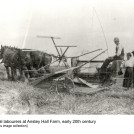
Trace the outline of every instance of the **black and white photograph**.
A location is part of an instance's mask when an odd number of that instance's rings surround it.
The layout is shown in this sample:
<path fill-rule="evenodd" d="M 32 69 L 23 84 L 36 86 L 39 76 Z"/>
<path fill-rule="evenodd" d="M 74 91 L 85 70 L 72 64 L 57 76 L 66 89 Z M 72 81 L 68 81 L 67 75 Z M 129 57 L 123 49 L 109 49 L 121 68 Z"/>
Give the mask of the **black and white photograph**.
<path fill-rule="evenodd" d="M 131 0 L 0 0 L 0 115 L 134 115 L 134 29 L 134 2 Z"/>

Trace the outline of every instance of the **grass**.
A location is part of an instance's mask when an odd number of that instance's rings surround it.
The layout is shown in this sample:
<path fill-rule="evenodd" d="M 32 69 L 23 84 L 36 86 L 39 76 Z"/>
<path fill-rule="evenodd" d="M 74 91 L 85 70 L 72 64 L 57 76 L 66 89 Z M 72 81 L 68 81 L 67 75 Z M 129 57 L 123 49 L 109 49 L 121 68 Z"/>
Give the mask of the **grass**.
<path fill-rule="evenodd" d="M 4 81 L 0 81 L 0 108 L 1 114 L 79 114 L 77 115 L 85 114 L 90 115 L 97 114 L 133 114 L 134 108 L 134 106 L 133 91 L 123 91 L 121 87 L 120 91 L 115 91 L 117 90 L 116 86 L 112 88 L 108 91 L 99 92 L 93 95 L 76 95 L 65 93 L 61 93 L 57 94 L 56 92 L 50 92 L 49 90 L 45 89 L 34 88 L 31 86 L 25 83 L 17 82 Z"/>
<path fill-rule="evenodd" d="M 134 93 L 133 89 L 126 91 L 122 88 L 122 81 L 118 81 L 117 84 L 111 86 L 109 90 L 102 91 L 95 94 L 89 95 L 80 94 L 74 95 L 76 94 L 70 94 L 66 92 L 59 92 L 59 94 L 53 91 L 52 93 L 49 88 L 44 89 L 32 87 L 32 86 L 26 83 L 20 82 L 13 82 L 5 80 L 0 80 L 0 114 L 64 114 L 91 115 L 100 115 L 105 114 L 109 115 L 114 114 L 114 115 L 121 114 L 134 114 Z"/>

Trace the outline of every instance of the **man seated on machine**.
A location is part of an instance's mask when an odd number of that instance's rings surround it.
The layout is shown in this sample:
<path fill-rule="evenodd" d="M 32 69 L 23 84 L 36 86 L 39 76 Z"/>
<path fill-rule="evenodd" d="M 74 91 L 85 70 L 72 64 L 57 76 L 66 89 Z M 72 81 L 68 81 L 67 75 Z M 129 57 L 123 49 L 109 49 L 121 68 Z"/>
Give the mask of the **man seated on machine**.
<path fill-rule="evenodd" d="M 111 61 L 112 62 L 118 60 L 124 60 L 124 47 L 120 44 L 119 39 L 120 38 L 116 37 L 114 38 L 114 42 L 116 45 L 116 50 L 115 48 L 116 52 L 115 50 L 115 56 L 111 57 L 108 57 L 104 62 L 101 67 L 101 72 L 106 72 L 107 70 L 107 68 Z"/>

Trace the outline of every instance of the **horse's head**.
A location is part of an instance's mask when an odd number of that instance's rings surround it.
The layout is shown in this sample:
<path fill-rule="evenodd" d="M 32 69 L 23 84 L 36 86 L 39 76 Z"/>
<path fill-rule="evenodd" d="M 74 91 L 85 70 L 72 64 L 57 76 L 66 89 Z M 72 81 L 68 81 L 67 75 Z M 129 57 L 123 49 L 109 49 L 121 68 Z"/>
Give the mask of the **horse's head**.
<path fill-rule="evenodd" d="M 5 50 L 5 46 L 1 45 L 0 54 L 0 59 L 4 58 L 3 57 L 3 54 Z"/>

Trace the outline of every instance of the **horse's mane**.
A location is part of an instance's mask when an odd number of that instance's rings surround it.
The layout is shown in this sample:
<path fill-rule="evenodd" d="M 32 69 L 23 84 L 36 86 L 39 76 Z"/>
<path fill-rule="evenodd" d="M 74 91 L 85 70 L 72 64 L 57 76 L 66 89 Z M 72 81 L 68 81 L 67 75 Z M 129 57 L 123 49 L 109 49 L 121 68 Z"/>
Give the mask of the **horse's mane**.
<path fill-rule="evenodd" d="M 6 49 L 9 49 L 9 50 L 14 51 L 15 53 L 17 52 L 18 55 L 19 55 L 19 57 L 21 57 L 21 49 L 12 46 L 7 46 L 5 45 L 3 46 L 1 45 L 1 52 L 3 50 L 3 52 L 2 53 L 4 53 L 4 52 Z M 15 52 L 15 51 L 17 51 Z"/>
<path fill-rule="evenodd" d="M 7 46 L 5 45 L 1 47 L 12 49 L 10 50 L 18 50 L 20 49 L 14 46 Z"/>
<path fill-rule="evenodd" d="M 50 54 L 44 51 L 38 50 L 34 50 L 36 51 L 30 51 L 33 52 L 38 52 L 42 54 L 46 54 L 47 55 L 57 57 L 53 54 Z"/>
<path fill-rule="evenodd" d="M 19 50 L 17 51 L 21 52 L 21 49 L 14 46 L 10 46 L 5 45 L 1 46 L 4 48 L 8 48 L 12 50 Z M 58 57 L 53 54 L 50 54 L 46 52 L 38 50 L 35 52 L 39 52 L 43 54 L 51 56 L 55 58 L 56 58 Z"/>

